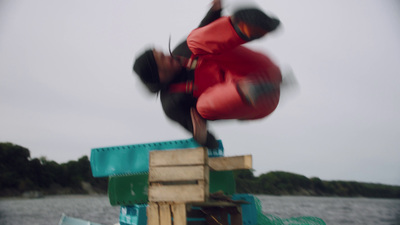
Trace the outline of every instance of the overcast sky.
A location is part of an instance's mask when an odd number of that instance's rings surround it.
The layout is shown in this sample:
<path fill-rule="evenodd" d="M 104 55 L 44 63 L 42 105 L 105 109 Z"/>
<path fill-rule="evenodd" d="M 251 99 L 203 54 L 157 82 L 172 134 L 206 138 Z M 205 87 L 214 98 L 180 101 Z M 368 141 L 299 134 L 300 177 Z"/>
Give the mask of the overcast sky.
<path fill-rule="evenodd" d="M 191 135 L 164 116 L 159 99 L 147 93 L 131 70 L 134 57 L 147 46 L 154 45 L 167 52 L 169 35 L 174 46 L 196 27 L 209 8 L 211 1 L 177 0 L 116 1 L 94 0 L 0 0 L 0 142 L 10 142 L 29 148 L 32 158 L 44 156 L 60 163 L 90 155 L 91 148 L 185 139 Z M 281 67 L 292 67 L 299 84 L 299 91 L 285 96 L 275 112 L 265 119 L 250 122 L 222 121 L 208 123 L 210 128 L 224 144 L 226 156 L 252 154 L 255 175 L 280 170 L 328 180 L 347 180 L 400 185 L 400 2 L 396 0 L 332 0 L 328 1 L 312 0 L 297 1 L 281 0 L 258 0 L 258 5 L 264 10 L 280 18 L 283 25 L 277 32 L 248 45 L 271 56 Z M 233 1 L 224 1 L 226 15 L 232 12 Z"/>

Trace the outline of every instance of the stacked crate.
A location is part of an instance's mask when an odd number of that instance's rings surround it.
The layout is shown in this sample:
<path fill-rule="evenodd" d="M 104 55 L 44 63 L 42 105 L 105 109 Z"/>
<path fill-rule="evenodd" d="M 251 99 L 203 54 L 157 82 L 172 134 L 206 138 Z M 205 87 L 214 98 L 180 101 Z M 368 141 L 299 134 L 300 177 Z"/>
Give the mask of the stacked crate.
<path fill-rule="evenodd" d="M 92 149 L 91 160 L 92 174 L 96 177 L 109 177 L 108 193 L 111 205 L 121 205 L 120 225 L 142 225 L 151 224 L 156 225 L 203 224 L 221 221 L 226 225 L 229 220 L 231 225 L 242 224 L 234 215 L 240 215 L 240 205 L 225 202 L 219 203 L 209 201 L 209 193 L 221 191 L 226 195 L 233 195 L 235 191 L 235 184 L 232 169 L 251 169 L 251 156 L 223 157 L 223 148 L 221 140 L 219 149 L 207 149 L 200 147 L 193 139 L 183 140 Z M 149 215 L 147 219 L 144 213 L 147 208 Z"/>
<path fill-rule="evenodd" d="M 209 171 L 215 169 L 224 170 L 233 168 L 236 169 L 251 168 L 251 156 L 241 157 L 243 163 L 234 165 L 238 161 L 233 158 L 224 157 L 211 159 L 209 160 L 206 149 L 200 147 L 195 149 L 178 150 L 168 151 L 156 151 L 150 152 L 149 175 L 149 207 L 147 211 L 148 225 L 185 225 L 189 222 L 187 212 L 192 211 L 192 208 L 200 209 L 207 224 L 242 225 L 241 205 L 224 201 L 210 201 L 209 196 Z M 209 167 L 214 164 L 214 168 Z"/>

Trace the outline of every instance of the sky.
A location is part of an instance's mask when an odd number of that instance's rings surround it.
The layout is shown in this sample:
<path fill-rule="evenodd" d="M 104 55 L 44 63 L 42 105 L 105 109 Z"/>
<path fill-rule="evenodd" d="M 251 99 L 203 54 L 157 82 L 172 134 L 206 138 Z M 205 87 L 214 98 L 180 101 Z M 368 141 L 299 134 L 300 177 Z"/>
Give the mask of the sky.
<path fill-rule="evenodd" d="M 29 148 L 32 158 L 42 157 L 62 163 L 89 155 L 92 148 L 188 139 L 191 135 L 166 117 L 163 113 L 159 98 L 147 92 L 131 69 L 135 57 L 147 47 L 154 46 L 167 52 L 169 36 L 173 47 L 185 38 L 199 23 L 209 8 L 211 1 L 176 0 L 116 1 L 94 0 L 35 0 L 0 0 L 0 142 L 9 142 Z M 293 91 L 284 93 L 280 104 L 274 113 L 263 119 L 249 122 L 229 121 L 211 121 L 208 128 L 224 143 L 225 156 L 252 155 L 255 175 L 275 171 L 285 171 L 322 179 L 367 182 L 400 185 L 400 2 L 395 0 L 339 0 L 331 1 L 309 0 L 299 1 L 279 0 L 259 0 L 254 2 L 264 11 L 279 18 L 283 25 L 275 32 L 245 45 L 271 57 L 283 70 L 291 68 L 299 84 Z M 230 15 L 240 0 L 225 0 L 223 15 Z"/>

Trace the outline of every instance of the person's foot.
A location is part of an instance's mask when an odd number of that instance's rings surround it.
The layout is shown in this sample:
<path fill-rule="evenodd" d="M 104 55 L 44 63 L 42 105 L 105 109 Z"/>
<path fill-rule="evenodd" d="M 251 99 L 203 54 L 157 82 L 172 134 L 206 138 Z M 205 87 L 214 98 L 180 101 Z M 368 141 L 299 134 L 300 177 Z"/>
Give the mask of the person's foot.
<path fill-rule="evenodd" d="M 260 10 L 255 8 L 251 8 L 247 9 L 242 9 L 235 12 L 231 18 L 232 23 L 236 31 L 241 38 L 247 41 L 253 40 L 261 37 L 265 35 L 265 34 L 274 30 L 279 26 L 280 22 L 278 19 L 272 18 L 270 17 Z"/>
<path fill-rule="evenodd" d="M 206 120 L 200 116 L 200 115 L 195 108 L 191 108 L 190 111 L 193 127 L 193 137 L 199 144 L 203 146 L 206 145 L 207 141 L 207 131 Z"/>
<path fill-rule="evenodd" d="M 273 83 L 260 81 L 258 80 L 245 79 L 243 80 L 238 82 L 237 86 L 237 90 L 247 103 L 253 106 L 255 106 L 258 99 L 261 96 L 273 93 L 274 92 L 279 89 L 279 84 L 275 84 Z"/>

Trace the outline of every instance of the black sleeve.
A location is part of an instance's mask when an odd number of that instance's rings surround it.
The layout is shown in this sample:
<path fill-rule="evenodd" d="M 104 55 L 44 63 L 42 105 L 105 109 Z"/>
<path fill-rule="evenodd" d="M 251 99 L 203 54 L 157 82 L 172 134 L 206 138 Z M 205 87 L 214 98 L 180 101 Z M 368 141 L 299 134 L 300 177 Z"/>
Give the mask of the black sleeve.
<path fill-rule="evenodd" d="M 216 20 L 220 18 L 221 16 L 222 9 L 214 11 L 215 10 L 210 9 L 206 15 L 201 22 L 199 26 L 200 27 L 206 26 L 207 25 Z"/>
<path fill-rule="evenodd" d="M 173 55 L 178 56 L 184 57 L 186 58 L 190 58 L 191 54 L 192 54 L 189 48 L 188 47 L 186 40 L 182 42 L 172 51 Z"/>
<path fill-rule="evenodd" d="M 214 11 L 215 10 L 210 9 L 206 15 L 201 22 L 199 26 L 200 27 L 206 26 L 207 25 L 211 23 L 221 17 L 221 15 L 222 9 Z M 188 47 L 186 40 L 182 42 L 173 50 L 173 54 L 175 55 L 184 57 L 189 58 L 191 55 L 192 54 Z"/>

